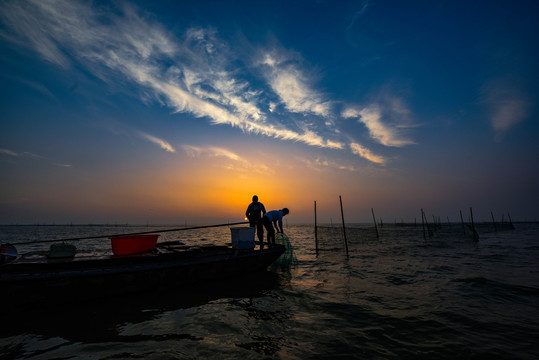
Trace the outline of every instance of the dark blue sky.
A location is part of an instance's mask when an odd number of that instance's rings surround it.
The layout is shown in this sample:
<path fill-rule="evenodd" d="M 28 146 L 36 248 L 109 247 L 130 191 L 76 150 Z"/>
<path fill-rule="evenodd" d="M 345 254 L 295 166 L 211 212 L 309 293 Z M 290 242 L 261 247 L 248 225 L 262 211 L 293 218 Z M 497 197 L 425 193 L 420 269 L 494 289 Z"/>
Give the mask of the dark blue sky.
<path fill-rule="evenodd" d="M 349 221 L 370 221 L 370 207 L 389 219 L 414 220 L 420 208 L 457 222 L 458 211 L 473 206 L 480 218 L 489 219 L 491 210 L 500 217 L 508 212 L 518 220 L 539 220 L 538 121 L 538 26 L 535 17 L 539 4 L 533 1 L 180 1 L 115 1 L 3 1 L 0 5 L 0 63 L 2 70 L 0 110 L 0 223 L 55 222 L 191 222 L 240 218 L 253 193 L 257 193 L 268 208 L 291 207 L 290 221 L 311 221 L 312 202 L 317 199 L 327 219 L 337 212 L 339 194 L 347 201 Z"/>

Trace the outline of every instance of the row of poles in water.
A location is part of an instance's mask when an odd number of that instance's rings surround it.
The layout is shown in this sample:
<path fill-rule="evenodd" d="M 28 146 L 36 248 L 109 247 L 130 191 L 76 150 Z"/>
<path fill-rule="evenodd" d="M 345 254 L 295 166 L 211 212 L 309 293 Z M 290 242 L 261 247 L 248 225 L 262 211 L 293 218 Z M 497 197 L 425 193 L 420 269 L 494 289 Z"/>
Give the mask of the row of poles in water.
<path fill-rule="evenodd" d="M 347 256 L 348 254 L 348 244 L 346 234 L 346 229 L 345 225 L 343 209 L 342 202 L 342 198 L 343 197 L 339 196 L 340 204 L 341 214 L 343 229 L 344 240 L 346 252 Z M 316 252 L 317 254 L 319 250 L 318 243 L 318 236 L 317 215 L 317 210 L 316 199 L 314 202 L 314 206 L 315 228 L 315 244 Z M 376 232 L 378 238 L 378 230 L 376 224 L 376 220 L 375 222 Z M 374 217 L 374 213 L 373 211 L 373 215 Z"/>
<path fill-rule="evenodd" d="M 430 238 L 433 234 L 432 230 L 427 220 L 424 210 L 421 208 L 423 236 L 426 241 L 427 231 Z M 348 256 L 348 243 L 346 233 L 346 229 L 342 201 L 342 197 L 339 196 L 341 215 L 343 233 L 346 253 Z M 474 221 L 472 208 L 470 206 L 470 225 L 466 224 L 473 234 L 473 239 L 476 241 L 480 238 L 476 230 Z M 317 254 L 319 249 L 318 244 L 318 236 L 317 213 L 317 202 L 314 201 L 315 234 L 315 246 Z M 376 233 L 376 237 L 379 238 L 379 233 L 373 207 L 371 210 Z M 459 210 L 463 233 L 464 234 L 466 233 L 465 226 L 461 210 Z M 491 212 L 492 219 L 495 232 L 497 229 L 493 213 Z M 441 227 L 441 222 L 436 223 L 436 219 L 433 215 L 434 219 L 434 227 Z M 511 228 L 513 228 L 512 221 L 510 216 L 508 213 Z M 503 217 L 502 219 L 502 226 L 503 224 Z"/>

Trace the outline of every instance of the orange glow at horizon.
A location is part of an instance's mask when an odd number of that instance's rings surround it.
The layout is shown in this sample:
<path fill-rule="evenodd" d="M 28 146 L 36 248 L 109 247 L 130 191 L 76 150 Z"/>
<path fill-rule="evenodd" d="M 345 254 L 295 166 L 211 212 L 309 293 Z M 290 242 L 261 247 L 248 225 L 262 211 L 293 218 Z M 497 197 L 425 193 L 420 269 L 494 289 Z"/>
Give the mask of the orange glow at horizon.
<path fill-rule="evenodd" d="M 91 176 L 81 173 L 79 178 L 63 183 L 56 179 L 49 179 L 46 185 L 32 193 L 32 208 L 52 215 L 68 214 L 55 217 L 57 222 L 77 222 L 79 218 L 94 222 L 130 222 L 170 223 L 226 221 L 235 222 L 244 221 L 246 209 L 251 202 L 253 195 L 257 195 L 268 211 L 285 208 L 291 209 L 286 219 L 293 222 L 313 221 L 313 201 L 317 199 L 319 206 L 319 216 L 329 218 L 325 213 L 338 211 L 338 196 L 342 193 L 346 209 L 366 201 L 365 186 L 360 186 L 356 178 L 344 176 L 342 172 L 324 171 L 311 168 L 291 156 L 269 168 L 271 161 L 256 154 L 251 160 L 244 155 L 240 161 L 217 157 L 182 158 L 171 158 L 166 161 L 147 164 L 135 164 L 119 171 L 115 169 Z"/>
<path fill-rule="evenodd" d="M 300 212 L 312 212 L 312 202 L 317 191 L 319 178 L 306 176 L 304 168 L 296 167 L 281 167 L 277 170 L 272 170 L 265 174 L 261 172 L 247 172 L 242 169 L 236 170 L 229 167 L 225 168 L 220 168 L 200 162 L 189 169 L 189 177 L 184 176 L 185 171 L 176 176 L 172 171 L 157 180 L 161 185 L 160 189 L 155 189 L 156 195 L 160 193 L 159 197 L 165 199 L 161 204 L 162 211 L 168 213 L 175 213 L 179 216 L 236 219 L 240 221 L 244 220 L 246 209 L 251 202 L 253 195 L 257 195 L 268 211 L 288 207 L 291 212 L 289 217 L 297 216 Z"/>

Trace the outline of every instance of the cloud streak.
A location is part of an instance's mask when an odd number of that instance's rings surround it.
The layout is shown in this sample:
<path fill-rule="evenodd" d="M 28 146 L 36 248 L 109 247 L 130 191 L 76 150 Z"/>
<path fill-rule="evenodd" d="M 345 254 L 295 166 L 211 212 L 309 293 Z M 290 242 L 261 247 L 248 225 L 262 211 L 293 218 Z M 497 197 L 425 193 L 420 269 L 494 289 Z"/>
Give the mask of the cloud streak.
<path fill-rule="evenodd" d="M 316 91 L 309 85 L 309 81 L 299 69 L 283 60 L 277 60 L 272 54 L 266 53 L 262 64 L 267 66 L 270 71 L 266 71 L 266 77 L 272 89 L 279 97 L 289 111 L 297 113 L 310 114 L 326 117 L 330 115 L 330 102 L 323 99 L 323 96 Z"/>
<path fill-rule="evenodd" d="M 383 115 L 383 109 L 376 103 L 358 110 L 354 108 L 347 108 L 342 114 L 342 118 L 358 118 L 358 122 L 363 123 L 368 130 L 370 137 L 384 146 L 398 147 L 414 144 L 414 142 L 403 137 L 399 133 L 399 127 L 395 126 L 389 126 L 382 121 Z M 390 112 L 395 115 L 399 115 L 408 114 L 404 108 L 395 106 L 395 107 L 390 108 Z"/>
<path fill-rule="evenodd" d="M 241 172 L 262 174 L 264 175 L 273 174 L 274 172 L 271 168 L 259 162 L 252 164 L 251 162 L 235 153 L 225 148 L 212 146 L 206 146 L 204 147 L 188 145 L 182 145 L 183 151 L 189 156 L 193 158 L 203 157 L 210 158 L 214 158 L 220 160 L 216 163 L 218 167 L 223 167 L 228 170 L 232 170 Z"/>
<path fill-rule="evenodd" d="M 7 149 L 0 149 L 0 154 L 2 154 L 10 156 L 14 156 L 15 157 L 19 155 L 15 152 Z"/>
<path fill-rule="evenodd" d="M 17 152 L 7 149 L 0 148 L 0 155 L 4 155 L 16 158 L 28 158 L 44 160 L 48 160 L 46 157 L 29 152 Z M 73 166 L 74 165 L 63 163 L 54 163 L 52 164 L 59 167 L 68 168 L 72 168 Z"/>
<path fill-rule="evenodd" d="M 300 158 L 299 160 L 307 167 L 317 171 L 321 171 L 323 169 L 327 169 L 343 171 L 354 172 L 359 169 L 351 165 L 344 164 L 332 161 L 319 157 L 318 157 L 313 161 L 306 159 Z"/>
<path fill-rule="evenodd" d="M 168 152 L 175 153 L 176 151 L 168 142 L 164 140 L 143 132 L 140 132 L 140 136 L 149 141 L 160 146 L 163 149 Z"/>
<path fill-rule="evenodd" d="M 22 157 L 39 158 L 43 158 L 42 156 L 34 154 L 30 152 L 24 152 L 20 153 L 7 149 L 0 149 L 0 154 L 2 154 L 14 157 Z"/>
<path fill-rule="evenodd" d="M 350 145 L 351 152 L 370 161 L 376 164 L 384 165 L 387 161 L 384 157 L 377 155 L 373 153 L 368 149 L 361 145 L 357 143 L 352 142 Z"/>

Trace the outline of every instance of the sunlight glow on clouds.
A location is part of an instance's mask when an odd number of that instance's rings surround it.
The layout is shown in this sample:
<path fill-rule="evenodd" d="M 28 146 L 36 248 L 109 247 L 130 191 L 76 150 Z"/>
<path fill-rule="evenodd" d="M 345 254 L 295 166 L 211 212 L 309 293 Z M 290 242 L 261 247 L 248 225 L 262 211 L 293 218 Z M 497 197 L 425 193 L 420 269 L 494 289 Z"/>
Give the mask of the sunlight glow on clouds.
<path fill-rule="evenodd" d="M 319 172 L 326 169 L 346 171 L 350 172 L 354 172 L 358 170 L 357 168 L 353 166 L 332 161 L 319 157 L 317 157 L 314 161 L 307 159 L 299 159 L 305 166 L 311 169 L 315 170 Z"/>
<path fill-rule="evenodd" d="M 382 122 L 382 109 L 377 105 L 374 104 L 359 110 L 352 108 L 347 109 L 341 114 L 345 118 L 359 118 L 358 121 L 364 124 L 369 131 L 370 136 L 381 144 L 386 146 L 399 147 L 412 144 L 414 143 L 412 141 L 402 138 L 399 134 L 396 127 L 391 127 Z M 398 114 L 400 110 L 392 110 Z"/>
<path fill-rule="evenodd" d="M 168 152 L 172 152 L 173 153 L 177 151 L 168 143 L 168 142 L 164 140 L 151 135 L 140 131 L 140 135 L 144 138 L 160 146 L 160 147 Z"/>
<path fill-rule="evenodd" d="M 384 157 L 377 155 L 373 154 L 370 150 L 357 143 L 351 143 L 350 146 L 352 152 L 374 163 L 378 164 L 383 165 L 386 163 L 386 159 Z"/>
<path fill-rule="evenodd" d="M 264 175 L 273 174 L 274 170 L 259 161 L 253 163 L 235 153 L 234 152 L 224 148 L 212 146 L 203 146 L 182 145 L 182 148 L 187 155 L 193 158 L 206 158 L 211 159 L 213 158 L 218 160 L 214 165 L 225 169 L 242 173 L 255 173 Z M 223 160 L 229 160 L 227 161 L 221 161 Z"/>
<path fill-rule="evenodd" d="M 182 148 L 189 156 L 193 157 L 197 157 L 202 155 L 210 157 L 223 157 L 235 161 L 239 161 L 242 159 L 238 155 L 233 152 L 223 148 L 215 147 L 209 146 L 211 147 L 200 147 L 188 145 L 183 145 Z"/>
<path fill-rule="evenodd" d="M 322 99 L 322 96 L 312 89 L 311 89 L 302 73 L 292 65 L 275 60 L 270 54 L 266 54 L 263 64 L 268 65 L 271 70 L 266 76 L 272 88 L 283 102 L 288 110 L 298 113 L 310 113 L 325 117 L 330 115 L 330 103 Z"/>
<path fill-rule="evenodd" d="M 53 1 L 33 1 L 24 2 L 7 2 L 2 7 L 3 18 L 14 32 L 1 34 L 12 41 L 29 46 L 50 62 L 67 69 L 76 61 L 105 82 L 112 83 L 120 76 L 125 77 L 138 86 L 142 100 L 147 102 L 149 89 L 156 101 L 171 107 L 177 112 L 188 113 L 198 118 L 209 118 L 212 124 L 224 124 L 241 129 L 245 133 L 262 135 L 279 139 L 299 142 L 315 147 L 339 150 L 351 149 L 352 153 L 376 164 L 385 163 L 364 147 L 352 141 L 335 126 L 338 116 L 332 108 L 336 102 L 328 99 L 314 87 L 315 82 L 291 55 L 275 47 L 270 51 L 261 49 L 261 61 L 255 62 L 254 71 L 251 66 L 239 67 L 228 44 L 218 38 L 216 29 L 194 28 L 186 29 L 182 37 L 178 38 L 168 32 L 159 24 L 142 17 L 133 5 L 121 2 L 118 9 L 109 9 L 110 4 L 95 7 L 81 2 L 61 0 Z M 366 126 L 372 139 L 385 146 L 400 147 L 414 143 L 399 135 L 398 123 L 391 127 L 382 121 L 387 117 L 408 117 L 407 109 L 398 101 L 383 107 L 374 105 L 358 110 L 348 109 L 340 115 L 345 118 L 356 117 Z M 142 136 L 170 153 L 176 151 L 170 144 L 149 134 Z M 255 87 L 245 78 L 261 76 L 268 82 Z"/>

